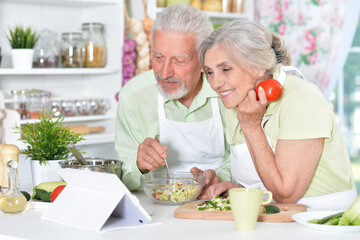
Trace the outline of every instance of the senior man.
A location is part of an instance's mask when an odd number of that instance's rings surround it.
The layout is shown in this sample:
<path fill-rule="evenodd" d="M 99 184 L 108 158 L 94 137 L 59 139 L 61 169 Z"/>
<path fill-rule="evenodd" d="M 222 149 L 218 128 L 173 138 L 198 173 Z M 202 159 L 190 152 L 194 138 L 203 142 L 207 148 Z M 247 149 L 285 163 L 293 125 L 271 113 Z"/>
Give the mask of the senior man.
<path fill-rule="evenodd" d="M 164 158 L 166 158 L 170 171 L 203 172 L 199 169 L 211 169 L 204 172 L 206 176 L 205 183 L 209 184 L 230 179 L 229 147 L 225 140 L 222 116 L 224 108 L 216 93 L 212 90 L 203 73 L 199 63 L 197 50 L 203 40 L 212 32 L 213 28 L 207 14 L 186 4 L 176 4 L 166 8 L 155 19 L 152 36 L 152 70 L 146 72 L 137 76 L 126 84 L 120 91 L 116 125 L 116 136 L 115 147 L 122 162 L 122 179 L 125 185 L 131 190 L 135 190 L 141 187 L 140 178 L 141 174 L 156 170 L 165 165 Z M 159 136 L 160 142 L 155 139 L 155 135 Z"/>

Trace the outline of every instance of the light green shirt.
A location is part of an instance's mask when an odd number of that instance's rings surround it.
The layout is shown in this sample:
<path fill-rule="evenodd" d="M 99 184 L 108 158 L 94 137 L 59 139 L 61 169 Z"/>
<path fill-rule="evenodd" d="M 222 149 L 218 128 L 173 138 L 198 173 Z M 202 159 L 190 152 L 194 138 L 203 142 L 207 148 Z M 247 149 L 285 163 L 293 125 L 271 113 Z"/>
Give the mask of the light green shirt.
<path fill-rule="evenodd" d="M 159 132 L 158 107 L 158 96 L 157 83 L 153 71 L 151 70 L 137 76 L 126 84 L 121 90 L 119 94 L 119 101 L 117 113 L 116 125 L 115 148 L 122 162 L 122 180 L 127 187 L 131 190 L 136 190 L 141 187 L 140 179 L 141 173 L 138 168 L 136 163 L 138 146 L 148 137 L 154 138 Z M 203 86 L 189 108 L 188 108 L 176 100 L 164 99 L 165 113 L 167 119 L 185 122 L 196 122 L 203 121 L 212 117 L 212 111 L 210 98 L 218 96 L 212 89 L 204 76 L 203 81 Z M 216 173 L 222 182 L 230 179 L 230 163 L 229 156 L 230 148 L 224 138 L 225 144 L 225 153 L 224 157 L 225 163 L 221 169 Z M 221 101 L 218 99 L 221 115 L 223 116 L 225 109 Z M 222 120 L 224 129 L 225 129 L 224 122 Z"/>
<path fill-rule="evenodd" d="M 278 139 L 303 139 L 324 138 L 324 148 L 320 159 L 311 182 L 303 197 L 313 197 L 342 191 L 351 190 L 355 188 L 350 161 L 343 136 L 337 126 L 335 117 L 327 101 L 317 87 L 312 83 L 292 75 L 287 74 L 287 77 L 283 87 L 283 94 L 280 100 L 270 103 L 268 106 L 264 116 L 271 116 L 264 128 L 265 133 L 270 137 L 273 151 L 275 150 Z M 227 141 L 233 145 L 237 145 L 245 142 L 244 136 L 240 128 L 236 129 L 238 122 L 236 115 L 236 109 L 231 109 L 226 111 L 225 116 Z M 274 78 L 277 78 L 279 74 L 279 69 L 274 74 Z"/>

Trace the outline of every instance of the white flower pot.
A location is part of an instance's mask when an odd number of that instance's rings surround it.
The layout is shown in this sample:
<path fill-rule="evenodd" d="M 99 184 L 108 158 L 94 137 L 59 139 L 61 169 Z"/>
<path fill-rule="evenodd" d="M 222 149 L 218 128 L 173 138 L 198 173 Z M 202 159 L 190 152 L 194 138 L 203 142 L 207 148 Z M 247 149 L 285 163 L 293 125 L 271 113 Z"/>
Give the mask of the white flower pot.
<path fill-rule="evenodd" d="M 38 160 L 31 160 L 31 165 L 32 175 L 33 185 L 36 186 L 43 182 L 62 181 L 62 179 L 58 173 L 57 174 L 57 169 L 61 168 L 60 167 L 59 162 L 64 160 L 49 160 L 46 165 L 44 164 L 40 165 L 40 161 Z"/>
<path fill-rule="evenodd" d="M 31 69 L 33 60 L 34 50 L 32 49 L 13 49 L 12 48 L 11 53 L 13 68 L 16 69 Z"/>

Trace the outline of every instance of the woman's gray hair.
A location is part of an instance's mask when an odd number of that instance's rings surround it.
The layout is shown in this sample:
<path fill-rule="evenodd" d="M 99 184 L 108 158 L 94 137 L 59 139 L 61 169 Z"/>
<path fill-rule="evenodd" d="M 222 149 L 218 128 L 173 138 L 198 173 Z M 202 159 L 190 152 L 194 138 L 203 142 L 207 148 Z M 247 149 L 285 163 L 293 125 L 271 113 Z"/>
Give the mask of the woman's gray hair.
<path fill-rule="evenodd" d="M 265 75 L 272 75 L 275 68 L 278 64 L 287 65 L 291 65 L 291 56 L 281 36 L 270 32 L 267 28 L 253 21 L 245 19 L 240 19 L 225 24 L 214 31 L 207 39 L 203 41 L 199 49 L 199 60 L 203 68 L 204 66 L 204 57 L 207 50 L 217 46 L 223 49 L 232 60 L 236 62 L 237 65 L 249 73 L 253 72 L 254 69 L 259 71 L 266 70 Z"/>
<path fill-rule="evenodd" d="M 159 13 L 154 22 L 152 33 L 156 30 L 161 30 L 182 33 L 192 33 L 197 36 L 196 49 L 197 50 L 204 39 L 208 37 L 213 30 L 213 26 L 209 19 L 208 15 L 204 12 L 196 8 L 192 7 L 187 4 L 183 3 L 184 4 L 177 4 L 169 6 Z M 150 40 L 153 42 L 153 39 Z"/>

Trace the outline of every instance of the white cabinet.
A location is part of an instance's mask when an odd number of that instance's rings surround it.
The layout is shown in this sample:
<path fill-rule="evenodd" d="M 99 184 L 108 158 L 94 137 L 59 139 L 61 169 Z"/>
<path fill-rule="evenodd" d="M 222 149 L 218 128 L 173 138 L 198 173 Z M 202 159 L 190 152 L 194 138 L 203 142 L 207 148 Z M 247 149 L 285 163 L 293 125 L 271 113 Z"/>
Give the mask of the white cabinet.
<path fill-rule="evenodd" d="M 99 22 L 105 24 L 105 34 L 107 49 L 107 65 L 103 68 L 35 68 L 28 70 L 16 70 L 11 67 L 10 46 L 4 34 L 0 35 L 0 45 L 3 58 L 0 70 L 0 88 L 5 94 L 14 89 L 40 89 L 47 90 L 53 93 L 53 98 L 63 99 L 106 98 L 110 100 L 111 108 L 105 115 L 69 117 L 64 120 L 66 124 L 98 126 L 99 125 L 105 126 L 105 132 L 100 134 L 87 135 L 85 145 L 110 143 L 113 147 L 116 109 L 117 105 L 115 98 L 116 92 L 120 90 L 122 81 L 121 68 L 121 62 L 124 28 L 123 0 L 5 0 L 0 0 L 0 31 L 3 33 L 8 31 L 9 26 L 20 24 L 33 27 L 38 31 L 49 29 L 57 33 L 59 43 L 62 32 L 81 32 L 81 25 L 85 22 Z M 28 120 L 22 120 L 22 124 Z"/>

